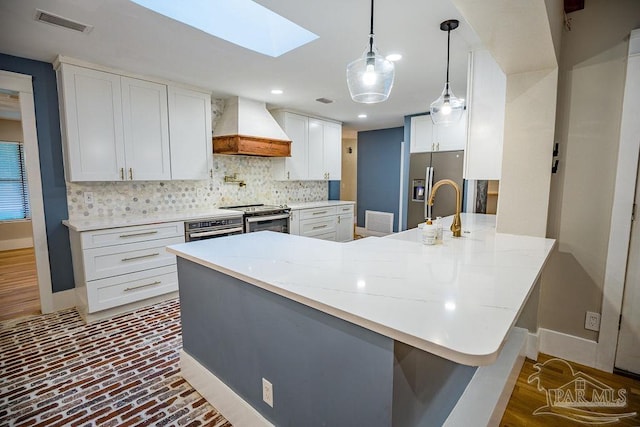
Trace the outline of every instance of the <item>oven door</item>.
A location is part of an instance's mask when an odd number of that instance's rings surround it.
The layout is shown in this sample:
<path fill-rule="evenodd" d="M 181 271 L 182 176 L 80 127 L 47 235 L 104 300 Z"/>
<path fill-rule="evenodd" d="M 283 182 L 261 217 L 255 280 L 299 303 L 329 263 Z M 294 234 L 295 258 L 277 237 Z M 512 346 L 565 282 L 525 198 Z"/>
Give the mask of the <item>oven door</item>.
<path fill-rule="evenodd" d="M 265 230 L 285 233 L 289 234 L 289 227 L 290 215 L 287 211 L 287 213 L 259 216 L 253 216 L 245 218 L 245 232 L 250 232 L 265 231 Z"/>
<path fill-rule="evenodd" d="M 240 227 L 217 229 L 204 229 L 189 231 L 185 233 L 185 241 L 188 242 L 233 235 L 238 234 L 242 234 L 243 230 L 242 226 L 238 226 Z"/>

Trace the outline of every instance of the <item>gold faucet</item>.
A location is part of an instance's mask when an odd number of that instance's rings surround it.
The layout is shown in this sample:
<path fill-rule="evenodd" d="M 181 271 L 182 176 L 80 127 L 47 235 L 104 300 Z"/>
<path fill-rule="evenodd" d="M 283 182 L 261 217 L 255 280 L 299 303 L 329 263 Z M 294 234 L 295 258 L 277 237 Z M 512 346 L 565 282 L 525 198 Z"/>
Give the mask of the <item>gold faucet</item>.
<path fill-rule="evenodd" d="M 461 237 L 461 220 L 460 216 L 461 208 L 461 191 L 458 185 L 453 181 L 449 179 L 442 179 L 434 184 L 432 188 L 428 203 L 431 207 L 433 204 L 436 192 L 441 186 L 447 184 L 453 186 L 455 190 L 456 194 L 456 212 L 452 223 L 450 228 L 453 233 L 453 237 Z"/>

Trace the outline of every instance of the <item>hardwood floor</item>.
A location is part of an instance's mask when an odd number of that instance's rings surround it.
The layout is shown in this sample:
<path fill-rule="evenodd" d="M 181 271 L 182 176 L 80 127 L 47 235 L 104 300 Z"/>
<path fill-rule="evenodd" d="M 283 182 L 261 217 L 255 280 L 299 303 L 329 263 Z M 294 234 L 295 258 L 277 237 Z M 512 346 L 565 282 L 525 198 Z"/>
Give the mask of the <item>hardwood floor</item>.
<path fill-rule="evenodd" d="M 640 426 L 640 381 L 615 374 L 610 374 L 571 362 L 566 362 L 541 353 L 537 362 L 526 359 L 500 425 L 504 427 L 580 426 L 591 425 L 624 426 Z M 573 407 L 560 407 L 560 405 L 547 405 L 547 394 L 552 401 L 576 402 L 576 389 L 582 389 L 585 402 L 579 403 Z M 612 406 L 606 407 L 598 401 L 590 408 L 588 402 L 592 402 L 594 388 L 598 397 L 607 402 L 614 402 L 618 399 L 619 407 Z M 621 406 L 626 400 L 626 406 Z"/>
<path fill-rule="evenodd" d="M 5 251 L 0 251 L 0 320 L 4 320 L 16 318 L 29 315 L 40 314 L 40 309 L 39 292 L 36 271 L 34 248 L 21 249 Z"/>

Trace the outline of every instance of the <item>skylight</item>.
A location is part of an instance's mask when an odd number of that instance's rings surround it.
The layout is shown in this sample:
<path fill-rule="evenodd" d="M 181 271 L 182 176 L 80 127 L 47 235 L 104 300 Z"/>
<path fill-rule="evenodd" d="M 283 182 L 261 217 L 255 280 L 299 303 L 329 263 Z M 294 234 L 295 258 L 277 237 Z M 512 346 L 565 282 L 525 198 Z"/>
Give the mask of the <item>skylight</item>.
<path fill-rule="evenodd" d="M 276 57 L 312 41 L 319 37 L 315 34 L 309 31 L 251 0 L 192 0 L 186 1 L 164 0 L 130 0 L 137 4 L 173 19 L 235 44 L 265 55 Z"/>

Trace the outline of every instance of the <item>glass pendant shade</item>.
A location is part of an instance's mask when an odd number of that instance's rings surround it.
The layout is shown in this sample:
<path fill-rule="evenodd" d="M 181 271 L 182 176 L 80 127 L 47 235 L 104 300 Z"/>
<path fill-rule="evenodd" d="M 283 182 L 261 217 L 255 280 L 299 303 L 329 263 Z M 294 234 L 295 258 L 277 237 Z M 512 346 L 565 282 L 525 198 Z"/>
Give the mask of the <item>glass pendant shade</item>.
<path fill-rule="evenodd" d="M 373 45 L 371 50 L 367 49 L 361 57 L 348 64 L 347 69 L 347 83 L 351 97 L 356 102 L 368 104 L 382 102 L 388 99 L 390 93 L 394 82 L 395 68 L 393 63 L 378 53 Z"/>
<path fill-rule="evenodd" d="M 448 125 L 457 122 L 462 116 L 464 109 L 464 99 L 457 98 L 449 88 L 449 84 L 446 83 L 441 95 L 438 99 L 431 103 L 430 108 L 430 115 L 433 123 L 437 125 Z"/>

